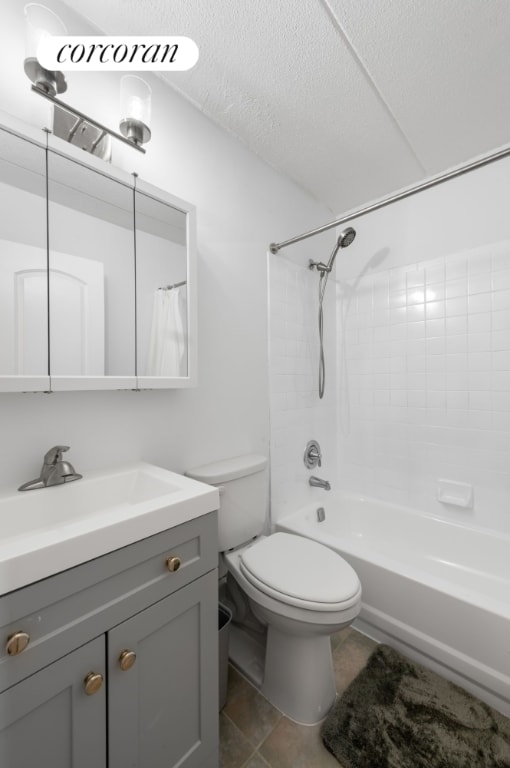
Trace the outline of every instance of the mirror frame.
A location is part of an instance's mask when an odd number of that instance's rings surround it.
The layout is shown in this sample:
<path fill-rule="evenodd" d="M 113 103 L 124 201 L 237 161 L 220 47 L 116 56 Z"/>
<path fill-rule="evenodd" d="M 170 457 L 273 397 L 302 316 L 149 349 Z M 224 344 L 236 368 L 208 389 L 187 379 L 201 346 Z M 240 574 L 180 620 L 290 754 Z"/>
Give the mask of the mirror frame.
<path fill-rule="evenodd" d="M 135 222 L 135 190 L 186 214 L 187 256 L 187 303 L 188 359 L 187 375 L 182 377 L 166 377 L 138 376 L 137 371 L 128 376 L 52 376 L 50 369 L 47 376 L 0 375 L 0 392 L 46 392 L 102 390 L 127 390 L 184 388 L 196 386 L 198 354 L 197 341 L 197 259 L 196 206 L 140 179 L 137 174 L 133 174 L 111 165 L 48 133 L 41 135 L 42 131 L 29 126 L 4 112 L 0 112 L 0 129 L 39 146 L 43 150 L 60 156 L 126 186 L 133 191 L 133 218 Z M 133 249 L 133 268 L 136 288 L 135 254 Z M 135 346 L 137 343 L 137 330 L 135 326 Z M 48 229 L 45 236 L 48 243 Z M 136 235 L 133 228 L 134 241 Z"/>

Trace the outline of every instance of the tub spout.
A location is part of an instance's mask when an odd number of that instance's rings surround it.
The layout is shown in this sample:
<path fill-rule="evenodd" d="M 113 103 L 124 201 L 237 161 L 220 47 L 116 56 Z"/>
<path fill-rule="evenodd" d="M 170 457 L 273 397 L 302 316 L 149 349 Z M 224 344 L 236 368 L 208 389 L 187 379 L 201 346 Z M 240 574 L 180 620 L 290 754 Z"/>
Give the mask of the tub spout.
<path fill-rule="evenodd" d="M 312 475 L 309 479 L 309 485 L 315 487 L 321 488 L 327 491 L 331 490 L 331 486 L 329 482 L 320 478 Z"/>

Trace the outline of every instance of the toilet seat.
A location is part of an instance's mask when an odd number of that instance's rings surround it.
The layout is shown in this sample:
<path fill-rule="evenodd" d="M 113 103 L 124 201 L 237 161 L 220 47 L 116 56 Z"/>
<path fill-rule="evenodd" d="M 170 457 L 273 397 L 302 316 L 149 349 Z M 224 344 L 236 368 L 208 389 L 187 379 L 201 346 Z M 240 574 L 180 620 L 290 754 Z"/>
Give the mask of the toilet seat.
<path fill-rule="evenodd" d="M 242 552 L 239 563 L 242 574 L 255 587 L 265 594 L 283 603 L 312 611 L 341 611 L 349 608 L 359 601 L 361 588 L 357 575 L 350 565 L 331 549 L 315 541 L 292 534 L 278 532 L 259 540 Z"/>

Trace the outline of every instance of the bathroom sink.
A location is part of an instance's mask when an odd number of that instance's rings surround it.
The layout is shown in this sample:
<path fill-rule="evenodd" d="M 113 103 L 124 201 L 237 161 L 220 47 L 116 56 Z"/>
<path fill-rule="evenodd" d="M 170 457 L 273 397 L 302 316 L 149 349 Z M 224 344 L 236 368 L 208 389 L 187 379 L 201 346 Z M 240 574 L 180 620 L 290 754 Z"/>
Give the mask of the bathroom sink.
<path fill-rule="evenodd" d="M 0 494 L 0 595 L 175 526 L 219 508 L 218 489 L 179 474 L 145 463 L 138 463 L 108 471 L 91 473 L 81 480 L 26 492 L 8 491 Z"/>

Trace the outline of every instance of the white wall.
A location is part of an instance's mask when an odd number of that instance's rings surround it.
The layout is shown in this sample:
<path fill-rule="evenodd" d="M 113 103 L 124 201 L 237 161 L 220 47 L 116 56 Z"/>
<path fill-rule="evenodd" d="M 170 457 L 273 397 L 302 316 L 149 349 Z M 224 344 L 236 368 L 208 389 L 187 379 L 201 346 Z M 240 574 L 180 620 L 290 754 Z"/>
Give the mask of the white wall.
<path fill-rule="evenodd" d="M 54 443 L 71 444 L 70 459 L 80 472 L 142 458 L 179 471 L 196 464 L 252 450 L 266 454 L 269 449 L 269 406 L 267 348 L 267 271 L 266 253 L 268 244 L 319 224 L 329 216 L 325 208 L 253 155 L 160 81 L 153 76 L 153 138 L 145 156 L 119 145 L 114 148 L 114 163 L 198 206 L 199 388 L 185 391 L 62 393 L 0 395 L 0 422 L 3 436 L 0 445 L 0 484 L 12 488 L 37 474 L 43 453 Z M 17 0 L 3 0 L 0 34 L 0 65 L 5 74 L 1 83 L 2 109 L 34 125 L 43 125 L 47 111 L 45 101 L 30 92 L 30 84 L 23 73 L 22 4 Z M 65 100 L 116 129 L 118 120 L 118 76 L 73 73 Z M 64 20 L 70 34 L 90 33 L 90 29 L 61 3 L 49 3 Z"/>
<path fill-rule="evenodd" d="M 510 162 L 506 159 L 357 220 L 356 257 L 337 261 L 339 401 L 338 419 L 339 482 L 346 489 L 409 506 L 459 522 L 510 532 L 510 219 L 507 212 L 510 195 Z M 438 478 L 466 483 L 474 487 L 474 508 L 462 509 L 436 501 Z"/>

